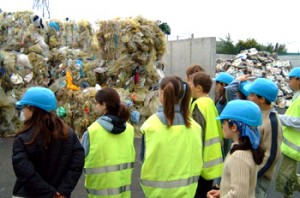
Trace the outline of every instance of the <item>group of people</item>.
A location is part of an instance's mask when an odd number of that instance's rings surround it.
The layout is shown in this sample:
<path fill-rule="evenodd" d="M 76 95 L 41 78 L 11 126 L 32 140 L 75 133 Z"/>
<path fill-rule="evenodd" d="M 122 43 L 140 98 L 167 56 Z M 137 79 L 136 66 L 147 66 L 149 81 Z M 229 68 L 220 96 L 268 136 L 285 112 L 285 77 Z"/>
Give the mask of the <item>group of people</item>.
<path fill-rule="evenodd" d="M 300 67 L 295 67 L 289 74 L 289 85 L 294 92 L 293 102 L 284 115 L 278 115 L 271 104 L 277 99 L 278 86 L 270 80 L 261 77 L 250 83 L 247 74 L 236 78 L 225 72 L 212 79 L 200 65 L 192 65 L 186 69 L 186 81 L 177 76 L 166 76 L 160 80 L 158 94 L 161 105 L 156 113 L 149 117 L 140 128 L 142 134 L 141 155 L 142 162 L 140 184 L 146 197 L 207 197 L 211 198 L 224 197 L 266 197 L 269 185 L 275 176 L 275 167 L 281 156 L 282 158 L 276 180 L 276 190 L 288 197 L 292 197 L 294 191 L 300 190 L 299 180 L 297 174 L 297 165 L 300 160 Z M 121 102 L 119 94 L 112 88 L 103 88 L 97 92 L 95 98 L 97 110 L 101 116 L 88 127 L 80 141 L 75 134 L 56 114 L 56 96 L 50 89 L 42 87 L 30 87 L 16 104 L 24 112 L 24 128 L 17 133 L 13 146 L 12 165 L 17 178 L 13 191 L 13 198 L 35 197 L 40 198 L 65 198 L 70 197 L 83 171 L 85 176 L 85 187 L 90 198 L 103 197 L 131 197 L 131 181 L 135 161 L 134 128 L 129 122 L 130 113 L 127 107 Z M 216 86 L 216 101 L 208 95 L 215 80 Z"/>

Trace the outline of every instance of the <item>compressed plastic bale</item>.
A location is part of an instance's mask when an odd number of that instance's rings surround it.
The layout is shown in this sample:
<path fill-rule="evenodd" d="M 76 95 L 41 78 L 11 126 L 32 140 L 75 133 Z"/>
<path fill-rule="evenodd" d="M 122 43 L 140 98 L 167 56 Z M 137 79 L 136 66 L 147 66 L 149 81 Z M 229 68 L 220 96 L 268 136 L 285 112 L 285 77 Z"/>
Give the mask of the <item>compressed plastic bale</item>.
<path fill-rule="evenodd" d="M 4 52 L 2 53 L 4 58 L 3 61 L 4 68 L 6 71 L 6 72 L 10 74 L 16 72 L 15 66 L 17 58 L 17 54 L 16 53 L 8 52 Z"/>
<path fill-rule="evenodd" d="M 29 55 L 23 54 L 18 54 L 17 56 L 16 65 L 21 66 L 23 66 L 29 69 L 32 69 L 33 68 L 31 64 L 30 63 L 28 56 Z"/>
<path fill-rule="evenodd" d="M 56 48 L 60 46 L 60 43 L 57 37 L 55 36 L 50 36 L 49 41 L 49 48 L 51 49 Z"/>
<path fill-rule="evenodd" d="M 10 80 L 12 83 L 12 84 L 16 85 L 20 84 L 24 84 L 23 78 L 18 74 L 13 73 L 10 78 Z"/>
<path fill-rule="evenodd" d="M 90 49 L 92 40 L 93 30 L 92 32 L 92 27 L 90 22 L 86 20 L 79 20 L 78 23 L 78 34 L 79 34 L 77 39 L 77 43 L 78 43 L 80 48 L 84 50 Z"/>
<path fill-rule="evenodd" d="M 98 41 L 96 36 L 95 33 L 92 37 L 91 43 L 91 47 L 92 51 L 96 53 L 99 52 L 100 49 Z"/>
<path fill-rule="evenodd" d="M 16 112 L 15 111 L 15 105 L 14 105 L 16 101 L 11 98 L 12 97 L 7 97 L 2 89 L 0 89 L 0 121 L 1 119 L 0 126 L 0 135 L 3 136 L 7 136 L 12 135 L 16 133 L 16 127 L 14 124 L 13 120 Z"/>
<path fill-rule="evenodd" d="M 61 77 L 57 79 L 55 79 L 54 83 L 53 83 L 48 87 L 54 92 L 56 92 L 61 89 L 65 87 L 66 87 L 67 83 L 66 82 L 66 77 L 64 76 L 62 77 Z"/>
<path fill-rule="evenodd" d="M 37 44 L 30 46 L 28 50 L 29 50 L 29 53 L 32 52 L 39 54 L 43 55 L 41 54 L 43 54 L 43 50 L 41 46 Z"/>
<path fill-rule="evenodd" d="M 39 39 L 35 42 L 43 49 L 43 50 L 42 54 L 46 57 L 48 57 L 50 52 L 49 51 L 49 46 L 43 41 L 45 40 Z"/>

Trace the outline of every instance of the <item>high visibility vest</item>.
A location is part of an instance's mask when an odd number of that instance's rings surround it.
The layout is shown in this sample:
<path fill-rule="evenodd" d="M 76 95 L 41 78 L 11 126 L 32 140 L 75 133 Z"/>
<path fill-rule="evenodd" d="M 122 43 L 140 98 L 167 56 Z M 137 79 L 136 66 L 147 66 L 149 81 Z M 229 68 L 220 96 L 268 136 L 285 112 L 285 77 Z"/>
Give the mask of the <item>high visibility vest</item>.
<path fill-rule="evenodd" d="M 133 126 L 126 122 L 126 130 L 119 134 L 113 134 L 106 131 L 98 122 L 94 122 L 88 129 L 90 144 L 89 152 L 85 159 L 84 171 L 85 175 L 85 187 L 88 193 L 89 198 L 109 197 L 120 198 L 131 197 L 131 192 L 130 188 L 133 169 L 135 159 L 134 138 L 134 130 Z"/>
<path fill-rule="evenodd" d="M 281 145 L 281 149 L 282 153 L 291 158 L 297 161 L 300 161 L 300 132 L 295 129 L 291 127 L 285 126 L 283 126 L 283 140 Z M 287 110 L 285 114 L 285 115 L 293 117 L 300 117 L 300 96 L 298 96 L 296 100 L 294 100 Z"/>
<path fill-rule="evenodd" d="M 154 114 L 145 121 L 141 128 L 141 132 L 144 134 L 145 142 L 145 158 L 141 170 L 141 185 L 146 197 L 165 198 L 165 197 L 180 198 L 193 198 L 195 194 L 199 177 L 200 175 L 203 163 L 202 158 L 202 151 L 201 128 L 193 119 L 190 128 L 187 128 L 184 124 L 173 125 L 169 128 L 161 122 L 158 116 Z"/>
<path fill-rule="evenodd" d="M 216 119 L 218 113 L 216 108 L 212 99 L 208 97 L 202 97 L 195 100 L 191 106 L 191 113 L 197 105 L 199 109 L 202 113 L 206 121 L 206 126 L 204 134 L 203 149 L 203 159 L 204 163 L 203 168 L 201 174 L 202 177 L 207 180 L 211 180 L 222 176 L 223 166 L 222 147 L 221 142 L 223 138 L 223 135 L 220 121 Z"/>

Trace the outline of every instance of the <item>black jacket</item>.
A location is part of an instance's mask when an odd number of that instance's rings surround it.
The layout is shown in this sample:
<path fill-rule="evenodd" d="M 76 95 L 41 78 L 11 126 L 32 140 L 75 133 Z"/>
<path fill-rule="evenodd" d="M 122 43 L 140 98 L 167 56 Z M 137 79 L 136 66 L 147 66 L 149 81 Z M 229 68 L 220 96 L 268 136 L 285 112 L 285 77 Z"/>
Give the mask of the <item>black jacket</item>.
<path fill-rule="evenodd" d="M 69 131 L 68 140 L 59 140 L 58 142 L 50 144 L 48 149 L 44 149 L 41 141 L 38 141 L 34 144 L 29 145 L 24 143 L 31 141 L 33 129 L 28 130 L 28 131 L 18 135 L 14 141 L 13 150 L 12 162 L 15 174 L 17 178 L 13 191 L 13 195 L 17 196 L 35 198 L 53 198 L 56 192 L 59 192 L 65 196 L 70 197 L 71 193 L 75 187 L 82 173 L 84 162 L 84 151 L 75 133 L 70 128 Z"/>

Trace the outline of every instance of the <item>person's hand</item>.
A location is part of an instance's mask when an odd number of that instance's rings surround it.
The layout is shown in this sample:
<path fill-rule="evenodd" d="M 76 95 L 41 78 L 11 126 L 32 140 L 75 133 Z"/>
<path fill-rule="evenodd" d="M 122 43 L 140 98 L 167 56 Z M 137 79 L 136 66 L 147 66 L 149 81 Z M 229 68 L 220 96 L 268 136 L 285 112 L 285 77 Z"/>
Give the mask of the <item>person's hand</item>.
<path fill-rule="evenodd" d="M 247 81 L 249 76 L 247 73 L 246 75 L 242 75 L 237 77 L 236 79 L 237 79 L 242 82 Z"/>
<path fill-rule="evenodd" d="M 55 198 L 67 198 L 63 195 L 62 195 L 58 192 L 57 191 L 54 197 Z"/>
<path fill-rule="evenodd" d="M 219 198 L 220 196 L 220 190 L 210 190 L 207 194 L 207 198 Z"/>

